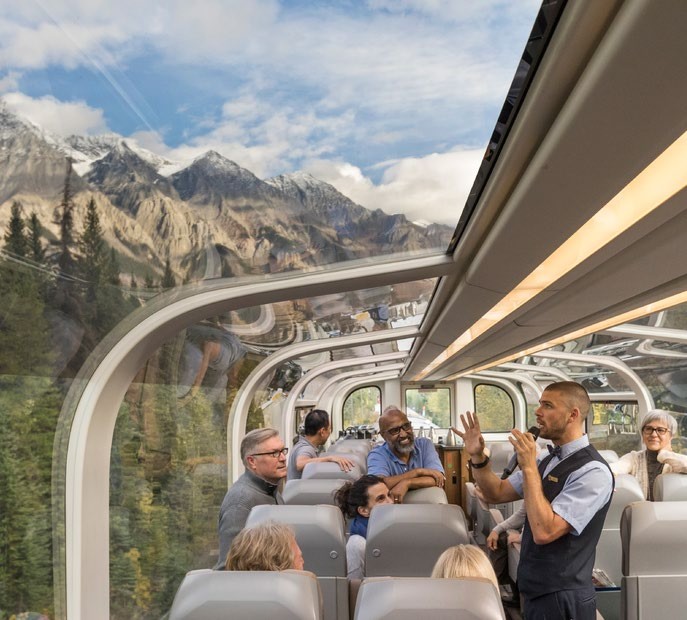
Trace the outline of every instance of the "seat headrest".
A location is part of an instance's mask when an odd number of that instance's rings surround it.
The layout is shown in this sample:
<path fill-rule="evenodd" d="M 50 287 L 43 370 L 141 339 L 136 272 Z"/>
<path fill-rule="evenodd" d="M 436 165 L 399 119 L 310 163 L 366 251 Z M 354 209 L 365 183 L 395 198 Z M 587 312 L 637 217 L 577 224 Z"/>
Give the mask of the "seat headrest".
<path fill-rule="evenodd" d="M 314 479 L 304 479 L 290 480 L 286 482 L 282 495 L 283 500 L 286 505 L 313 505 L 324 504 L 335 505 L 334 495 L 343 484 L 348 481 L 341 479 Z"/>
<path fill-rule="evenodd" d="M 629 504 L 625 509 L 622 517 L 620 530 L 622 543 L 622 571 L 624 576 L 637 575 L 687 575 L 687 566 L 684 559 L 687 555 L 687 529 L 684 524 L 687 519 L 687 502 L 653 502 L 643 501 Z"/>
<path fill-rule="evenodd" d="M 301 571 L 272 572 L 268 571 L 214 571 L 207 569 L 188 572 L 176 593 L 168 620 L 212 620 L 225 617 L 240 620 L 277 618 L 287 620 L 317 620 L 323 617 L 323 605 L 317 579 L 312 573 Z"/>
<path fill-rule="evenodd" d="M 504 620 L 505 616 L 497 589 L 489 580 L 477 578 L 451 579 L 375 577 L 367 578 L 363 581 L 358 594 L 355 611 L 355 620 L 379 620 L 383 619 L 406 620 L 414 620 L 420 616 L 424 620 L 444 620 L 448 618 L 473 618 L 483 620 Z"/>
<path fill-rule="evenodd" d="M 269 520 L 285 523 L 292 527 L 303 556 L 305 569 L 314 572 L 318 577 L 327 576 L 346 576 L 345 527 L 343 516 L 339 508 L 331 505 L 304 506 L 294 505 L 260 505 L 252 508 L 246 523 L 247 527 Z"/>
<path fill-rule="evenodd" d="M 330 462 L 310 462 L 305 465 L 302 474 L 302 479 L 342 479 L 354 481 L 360 478 L 363 474 L 362 468 L 359 464 L 355 464 L 350 471 L 343 471 L 338 463 Z"/>
<path fill-rule="evenodd" d="M 653 488 L 655 501 L 687 501 L 687 475 L 676 473 L 670 473 L 657 476 Z"/>

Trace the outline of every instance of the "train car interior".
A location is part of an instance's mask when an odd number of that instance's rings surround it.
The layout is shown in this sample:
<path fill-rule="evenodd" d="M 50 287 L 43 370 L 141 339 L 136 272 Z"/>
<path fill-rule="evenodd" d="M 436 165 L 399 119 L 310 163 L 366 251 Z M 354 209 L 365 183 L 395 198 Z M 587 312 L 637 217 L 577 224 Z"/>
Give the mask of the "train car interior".
<path fill-rule="evenodd" d="M 499 590 L 482 578 L 449 583 L 429 577 L 437 556 L 454 543 L 483 546 L 492 528 L 520 508 L 518 503 L 490 504 L 477 497 L 461 438 L 452 431 L 466 411 L 477 412 L 495 471 L 501 472 L 513 455 L 509 432 L 534 427 L 539 399 L 548 383 L 573 380 L 586 388 L 592 402 L 585 433 L 609 463 L 640 447 L 643 419 L 652 409 L 668 410 L 678 423 L 671 450 L 687 456 L 687 220 L 687 4 L 678 0 L 554 0 L 511 2 L 412 2 L 313 3 L 297 1 L 163 3 L 101 8 L 66 2 L 55 8 L 37 0 L 0 10 L 7 73 L 0 72 L 0 521 L 0 620 L 271 618 L 523 618 L 517 601 L 504 606 Z M 597 551 L 597 608 L 605 620 L 680 617 L 686 606 L 687 475 L 659 475 L 650 503 L 631 476 L 620 475 Z M 280 490 L 285 506 L 259 506 L 250 523 L 271 519 L 291 524 L 304 554 L 305 572 L 247 573 L 209 570 L 218 562 L 217 515 L 224 494 L 245 470 L 239 447 L 247 431 L 275 427 L 288 448 L 298 438 L 306 414 L 317 407 L 331 413 L 328 453 L 349 455 L 355 466 L 345 474 L 335 463 L 316 463 Z M 365 557 L 370 572 L 362 582 L 346 578 L 346 524 L 332 498 L 343 483 L 367 473 L 367 453 L 380 439 L 378 418 L 389 404 L 407 413 L 415 436 L 431 438 L 446 472 L 445 488 L 411 491 L 401 506 L 379 506 Z M 462 202 L 443 204 L 443 220 L 423 204 L 441 183 L 423 176 L 412 215 L 391 210 L 412 189 L 399 181 L 412 165 L 435 165 L 443 148 L 446 184 L 464 174 Z M 469 141 L 478 154 L 466 167 L 449 123 L 471 125 Z M 169 128 L 166 151 L 156 123 L 188 112 L 184 128 Z M 212 129 L 204 107 L 216 89 L 223 124 Z M 395 76 L 416 71 L 414 54 L 424 58 L 423 70 L 397 85 Z M 509 548 L 510 575 L 516 579 L 520 546 Z M 131 130 L 117 129 L 117 115 L 137 117 Z M 177 84 L 199 91 L 186 99 L 173 95 Z M 402 133 L 411 150 L 385 148 Z M 463 93 L 432 112 L 447 92 Z M 132 25 L 140 9 L 150 23 Z M 364 204 L 360 186 L 375 189 Z M 149 66 L 131 68 L 146 53 Z"/>

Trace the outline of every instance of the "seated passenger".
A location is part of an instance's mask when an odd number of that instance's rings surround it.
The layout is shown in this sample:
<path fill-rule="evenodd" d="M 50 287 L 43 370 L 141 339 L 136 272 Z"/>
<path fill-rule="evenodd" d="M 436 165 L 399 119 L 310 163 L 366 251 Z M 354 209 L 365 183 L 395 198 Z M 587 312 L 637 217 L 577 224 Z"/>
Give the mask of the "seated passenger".
<path fill-rule="evenodd" d="M 347 566 L 347 575 L 349 579 L 363 579 L 365 575 L 364 567 L 365 557 L 365 549 L 369 517 L 373 508 L 378 505 L 393 503 L 389 490 L 381 478 L 373 475 L 365 475 L 354 482 L 347 482 L 335 493 L 335 500 L 345 517 L 352 519 L 350 526 L 350 536 L 346 546 Z"/>
<path fill-rule="evenodd" d="M 271 521 L 267 521 L 242 530 L 234 539 L 225 560 L 225 570 L 236 571 L 278 571 L 291 569 L 302 570 L 304 566 L 303 557 L 292 529 L 287 525 Z"/>
<path fill-rule="evenodd" d="M 456 545 L 444 551 L 438 559 L 431 574 L 431 578 L 448 578 L 481 577 L 490 580 L 498 590 L 498 582 L 491 564 L 485 553 L 478 547 L 474 545 Z"/>
<path fill-rule="evenodd" d="M 616 462 L 608 464 L 614 474 L 631 474 L 637 479 L 647 500 L 653 501 L 653 485 L 657 476 L 663 473 L 687 473 L 687 456 L 672 452 L 671 441 L 677 430 L 677 423 L 674 417 L 667 411 L 655 409 L 649 412 L 643 420 L 641 436 L 646 449 L 639 451 L 633 451 L 623 456 Z"/>
<path fill-rule="evenodd" d="M 395 406 L 388 406 L 379 419 L 379 429 L 381 436 L 385 439 L 385 443 L 374 448 L 367 456 L 368 473 L 382 478 L 389 489 L 394 502 L 401 503 L 408 490 L 436 486 L 443 487 L 445 480 L 444 470 L 432 441 L 422 437 L 415 439 L 412 426 L 406 415 Z"/>
<path fill-rule="evenodd" d="M 332 431 L 328 412 L 316 408 L 307 414 L 304 421 L 304 434 L 292 448 L 288 464 L 287 480 L 301 479 L 304 467 L 310 462 L 334 462 L 338 464 L 342 471 L 350 471 L 355 464 L 349 459 L 341 455 L 329 455 L 319 456 Z"/>
<path fill-rule="evenodd" d="M 277 492 L 280 481 L 286 476 L 287 464 L 286 457 L 288 450 L 281 439 L 277 430 L 270 428 L 254 429 L 246 434 L 241 443 L 240 452 L 245 471 L 231 487 L 225 496 L 221 505 L 218 522 L 219 554 L 218 562 L 215 568 L 221 570 L 226 556 L 235 536 L 244 528 L 251 509 L 258 505 L 274 505 L 282 501 Z"/>

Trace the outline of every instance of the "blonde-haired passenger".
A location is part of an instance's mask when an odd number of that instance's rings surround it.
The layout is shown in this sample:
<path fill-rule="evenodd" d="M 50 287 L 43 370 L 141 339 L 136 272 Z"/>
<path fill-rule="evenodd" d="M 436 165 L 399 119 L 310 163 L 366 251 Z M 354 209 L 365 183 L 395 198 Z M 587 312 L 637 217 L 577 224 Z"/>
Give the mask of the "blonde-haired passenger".
<path fill-rule="evenodd" d="M 304 565 L 302 553 L 297 543 L 293 530 L 287 525 L 270 521 L 252 527 L 243 529 L 234 539 L 226 557 L 225 570 L 240 571 L 278 571 L 292 569 L 303 570 Z"/>
<path fill-rule="evenodd" d="M 431 574 L 431 578 L 448 578 L 481 577 L 490 580 L 498 590 L 498 581 L 493 568 L 486 554 L 478 546 L 461 544 L 448 548 L 438 559 Z"/>

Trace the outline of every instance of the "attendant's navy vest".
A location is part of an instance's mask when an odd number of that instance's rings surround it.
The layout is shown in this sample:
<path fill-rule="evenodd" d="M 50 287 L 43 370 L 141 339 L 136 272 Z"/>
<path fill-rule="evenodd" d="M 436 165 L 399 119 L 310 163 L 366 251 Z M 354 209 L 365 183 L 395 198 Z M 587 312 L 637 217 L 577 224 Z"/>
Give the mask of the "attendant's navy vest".
<path fill-rule="evenodd" d="M 527 598 L 533 598 L 556 591 L 587 588 L 592 587 L 592 571 L 594 564 L 596 547 L 611 499 L 597 512 L 578 537 L 569 533 L 550 543 L 541 546 L 534 542 L 528 520 L 526 520 L 522 536 L 520 560 L 518 568 L 518 586 L 521 593 Z M 541 476 L 544 496 L 550 503 L 561 492 L 569 475 L 587 463 L 593 461 L 598 461 L 609 467 L 593 446 L 589 445 L 572 454 L 557 465 L 544 477 L 543 472 L 554 455 L 549 455 L 539 463 L 539 472 Z"/>

